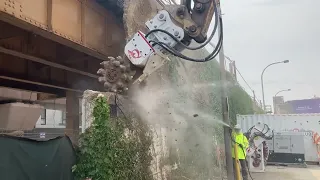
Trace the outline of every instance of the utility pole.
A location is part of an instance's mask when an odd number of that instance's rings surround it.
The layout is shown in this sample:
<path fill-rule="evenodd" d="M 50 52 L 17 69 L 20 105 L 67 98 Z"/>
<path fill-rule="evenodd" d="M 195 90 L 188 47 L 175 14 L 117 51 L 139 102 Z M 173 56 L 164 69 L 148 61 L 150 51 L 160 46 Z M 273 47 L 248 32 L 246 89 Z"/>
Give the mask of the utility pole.
<path fill-rule="evenodd" d="M 223 120 L 226 124 L 230 126 L 229 113 L 228 101 L 227 90 L 226 76 L 225 63 L 225 58 L 223 46 L 223 42 L 219 53 L 220 73 L 221 92 L 222 110 L 222 116 Z M 226 126 L 224 126 L 224 138 L 225 148 L 227 175 L 228 180 L 234 180 L 234 175 L 232 154 L 231 141 L 230 127 Z M 222 27 L 222 25 L 219 20 L 218 24 L 219 28 L 218 34 L 219 32 L 219 37 L 223 34 L 220 34 Z M 221 17 L 221 13 L 220 2 L 218 5 L 218 9 L 220 17 Z"/>
<path fill-rule="evenodd" d="M 229 70 L 235 80 L 236 82 L 237 80 L 237 73 L 235 63 L 235 61 L 233 61 L 229 63 Z"/>
<path fill-rule="evenodd" d="M 237 70 L 236 65 L 234 60 L 232 63 L 233 64 L 233 68 L 234 72 L 233 71 L 235 79 L 237 82 Z"/>
<path fill-rule="evenodd" d="M 256 101 L 256 97 L 254 89 L 252 92 L 253 94 L 253 108 L 255 111 L 256 107 L 254 106 L 256 106 L 258 102 Z"/>

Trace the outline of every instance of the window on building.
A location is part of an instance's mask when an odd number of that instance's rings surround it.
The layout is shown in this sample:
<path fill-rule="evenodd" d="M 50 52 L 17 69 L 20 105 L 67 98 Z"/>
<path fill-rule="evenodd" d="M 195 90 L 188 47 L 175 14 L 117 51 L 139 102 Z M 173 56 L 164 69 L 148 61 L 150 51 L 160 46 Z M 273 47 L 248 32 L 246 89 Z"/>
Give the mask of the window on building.
<path fill-rule="evenodd" d="M 46 125 L 46 109 L 43 109 L 41 113 L 41 125 Z"/>
<path fill-rule="evenodd" d="M 66 123 L 66 111 L 62 111 L 62 118 L 60 124 L 61 125 L 65 125 Z"/>

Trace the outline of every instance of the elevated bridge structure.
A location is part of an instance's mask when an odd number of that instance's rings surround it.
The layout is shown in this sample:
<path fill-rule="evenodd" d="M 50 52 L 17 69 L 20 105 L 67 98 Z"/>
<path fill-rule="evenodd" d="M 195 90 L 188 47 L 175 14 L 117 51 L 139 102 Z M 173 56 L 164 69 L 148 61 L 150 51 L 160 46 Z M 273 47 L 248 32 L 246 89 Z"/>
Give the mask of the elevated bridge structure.
<path fill-rule="evenodd" d="M 67 129 L 72 129 L 78 132 L 79 122 L 79 98 L 84 90 L 89 89 L 101 91 L 103 87 L 98 82 L 96 72 L 99 68 L 99 63 L 111 56 L 121 55 L 120 51 L 125 44 L 125 34 L 121 23 L 123 11 L 117 1 L 105 0 L 5 0 L 0 0 L 0 86 L 30 91 L 37 93 L 37 100 L 43 100 L 61 97 L 66 97 Z"/>
<path fill-rule="evenodd" d="M 28 0 L 0 0 L 0 73 L 1 85 L 16 88 L 34 91 L 51 93 L 61 96 L 65 96 L 67 91 L 80 92 L 89 87 L 95 90 L 101 90 L 101 86 L 96 81 L 96 72 L 101 61 L 112 55 L 114 56 L 119 54 L 120 47 L 124 44 L 124 31 L 117 19 L 112 13 L 101 6 L 96 2 L 92 0 L 33 0 L 32 3 Z"/>

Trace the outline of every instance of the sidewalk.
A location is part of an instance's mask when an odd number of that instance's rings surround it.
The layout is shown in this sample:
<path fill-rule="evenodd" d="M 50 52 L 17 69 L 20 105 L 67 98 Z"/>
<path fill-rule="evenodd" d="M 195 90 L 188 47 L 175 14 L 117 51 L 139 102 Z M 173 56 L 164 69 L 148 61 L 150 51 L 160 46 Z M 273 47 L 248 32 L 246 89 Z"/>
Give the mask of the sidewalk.
<path fill-rule="evenodd" d="M 252 176 L 254 180 L 320 180 L 320 166 L 308 166 L 308 168 L 299 168 L 289 167 L 271 166 L 267 166 L 266 172 L 262 173 L 251 173 Z"/>

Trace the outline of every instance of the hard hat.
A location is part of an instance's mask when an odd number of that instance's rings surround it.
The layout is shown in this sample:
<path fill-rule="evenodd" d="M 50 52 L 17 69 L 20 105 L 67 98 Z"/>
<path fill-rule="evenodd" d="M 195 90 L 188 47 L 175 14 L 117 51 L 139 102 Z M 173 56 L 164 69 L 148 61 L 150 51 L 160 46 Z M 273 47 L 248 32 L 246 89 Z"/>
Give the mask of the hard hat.
<path fill-rule="evenodd" d="M 234 127 L 234 129 L 241 129 L 241 126 L 238 124 L 237 123 Z"/>

